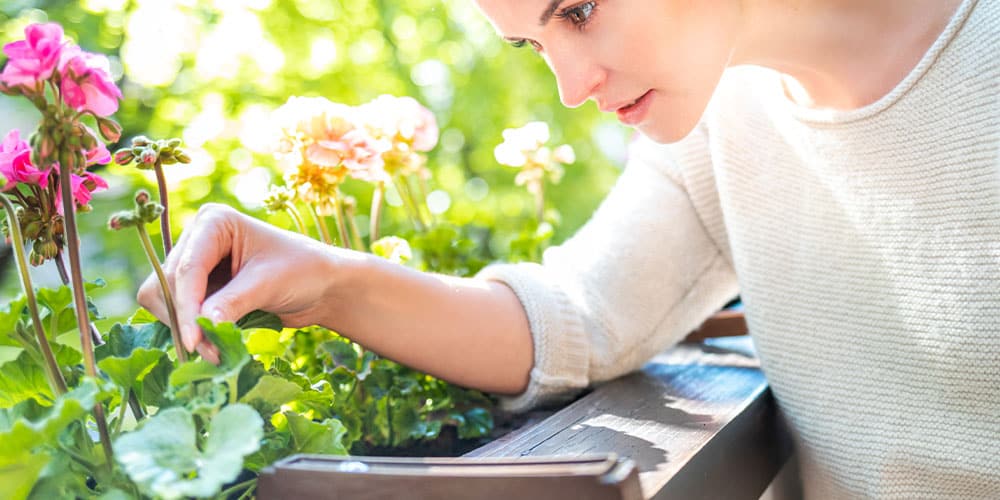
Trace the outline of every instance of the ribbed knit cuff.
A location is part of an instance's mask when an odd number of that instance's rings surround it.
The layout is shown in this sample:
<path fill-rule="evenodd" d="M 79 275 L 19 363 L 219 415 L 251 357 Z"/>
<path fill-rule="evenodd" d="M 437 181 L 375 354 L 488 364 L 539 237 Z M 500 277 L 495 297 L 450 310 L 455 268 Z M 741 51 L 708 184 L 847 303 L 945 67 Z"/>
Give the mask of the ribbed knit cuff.
<path fill-rule="evenodd" d="M 531 263 L 490 265 L 479 272 L 477 278 L 501 282 L 512 289 L 520 301 L 528 317 L 534 348 L 534 365 L 531 371 L 529 385 L 524 393 L 514 397 L 500 396 L 501 404 L 505 410 L 516 412 L 525 411 L 537 406 L 563 401 L 588 385 L 589 357 L 589 343 L 583 327 L 583 321 L 568 297 L 556 286 L 543 266 Z"/>

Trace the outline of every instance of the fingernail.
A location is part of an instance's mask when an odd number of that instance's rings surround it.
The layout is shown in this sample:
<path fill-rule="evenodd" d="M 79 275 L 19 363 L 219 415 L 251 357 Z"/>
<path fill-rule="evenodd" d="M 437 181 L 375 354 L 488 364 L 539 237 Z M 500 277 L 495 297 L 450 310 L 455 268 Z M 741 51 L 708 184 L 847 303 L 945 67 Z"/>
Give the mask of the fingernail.
<path fill-rule="evenodd" d="M 213 323 L 220 323 L 223 319 L 223 314 L 220 308 L 213 308 L 209 314 L 209 318 L 211 319 Z"/>
<path fill-rule="evenodd" d="M 195 348 L 195 335 L 192 331 L 190 326 L 186 326 L 181 328 L 181 338 L 185 348 L 189 353 L 193 352 Z"/>

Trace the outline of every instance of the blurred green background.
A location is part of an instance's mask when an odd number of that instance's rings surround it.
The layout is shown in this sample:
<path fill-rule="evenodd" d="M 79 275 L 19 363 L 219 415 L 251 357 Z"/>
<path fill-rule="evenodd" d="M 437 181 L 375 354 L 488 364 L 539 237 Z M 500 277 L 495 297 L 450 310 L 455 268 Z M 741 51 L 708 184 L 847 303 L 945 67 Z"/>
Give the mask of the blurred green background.
<path fill-rule="evenodd" d="M 501 259 L 508 255 L 511 239 L 533 220 L 533 198 L 513 181 L 517 169 L 497 165 L 492 153 L 504 130 L 536 119 L 550 123 L 553 145 L 568 143 L 575 148 L 578 162 L 568 167 L 562 183 L 547 188 L 548 205 L 558 221 L 553 243 L 565 239 L 584 223 L 617 177 L 629 132 L 610 117 L 601 117 L 593 103 L 572 111 L 562 107 L 549 68 L 529 49 L 514 49 L 501 41 L 470 0 L 86 0 L 78 2 L 26 0 L 4 0 L 0 9 L 0 43 L 23 38 L 23 27 L 32 22 L 58 21 L 83 49 L 108 55 L 125 97 L 116 117 L 124 127 L 123 142 L 136 135 L 183 138 L 194 163 L 167 167 L 175 239 L 201 203 L 223 202 L 288 229 L 292 224 L 283 214 L 269 215 L 259 206 L 265 188 L 281 178 L 261 136 L 271 111 L 292 95 L 321 96 L 350 105 L 362 104 L 383 93 L 413 96 L 434 111 L 442 131 L 439 145 L 429 155 L 440 218 L 461 226 L 483 228 L 489 257 Z M 134 291 L 150 270 L 133 235 L 105 230 L 108 214 L 127 207 L 136 188 L 156 186 L 152 173 L 113 166 L 97 169 L 113 187 L 95 196 L 93 213 L 81 214 L 86 279 L 104 278 L 110 285 L 95 299 L 107 317 L 127 315 L 135 308 Z M 17 127 L 27 136 L 37 124 L 37 113 L 25 100 L 0 96 L 0 134 Z M 406 217 L 400 208 L 387 208 L 384 234 L 405 230 Z M 0 284 L 0 305 L 18 293 L 17 281 L 10 268 Z M 54 265 L 33 269 L 37 286 L 57 286 Z M 349 183 L 345 188 L 366 207 L 370 186 Z M 159 225 L 150 225 L 151 236 L 158 237 Z"/>

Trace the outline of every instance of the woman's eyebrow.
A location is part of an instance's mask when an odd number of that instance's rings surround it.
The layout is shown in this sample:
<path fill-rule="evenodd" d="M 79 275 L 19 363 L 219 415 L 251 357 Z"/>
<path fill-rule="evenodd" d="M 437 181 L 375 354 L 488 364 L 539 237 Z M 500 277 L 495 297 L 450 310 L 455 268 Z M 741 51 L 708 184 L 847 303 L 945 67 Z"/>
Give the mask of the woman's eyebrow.
<path fill-rule="evenodd" d="M 539 19 L 539 24 L 543 26 L 546 25 L 560 5 L 564 0 L 551 0 L 548 6 L 545 10 L 541 15 Z"/>

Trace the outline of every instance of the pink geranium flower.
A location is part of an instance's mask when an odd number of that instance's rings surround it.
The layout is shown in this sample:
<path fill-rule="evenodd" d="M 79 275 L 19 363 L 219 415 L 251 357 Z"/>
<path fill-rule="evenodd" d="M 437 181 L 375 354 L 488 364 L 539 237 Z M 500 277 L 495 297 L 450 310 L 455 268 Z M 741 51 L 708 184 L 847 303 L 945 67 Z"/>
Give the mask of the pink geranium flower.
<path fill-rule="evenodd" d="M 43 188 L 47 188 L 50 169 L 42 170 L 37 169 L 31 162 L 31 149 L 27 141 L 21 140 L 19 130 L 15 129 L 9 132 L 0 145 L 0 173 L 9 180 L 6 189 L 11 189 L 18 183 L 34 184 Z"/>
<path fill-rule="evenodd" d="M 360 107 L 360 113 L 368 124 L 375 129 L 377 134 L 390 140 L 404 142 L 417 151 L 426 152 L 434 148 L 439 138 L 439 129 L 434 114 L 411 97 L 398 97 L 390 95 L 383 95 Z"/>
<path fill-rule="evenodd" d="M 63 48 L 63 30 L 58 24 L 52 23 L 29 25 L 25 30 L 26 39 L 6 44 L 3 49 L 9 59 L 0 76 L 0 81 L 10 86 L 24 85 L 34 87 L 38 82 L 49 78 L 59 62 Z"/>
<path fill-rule="evenodd" d="M 103 55 L 87 53 L 81 50 L 76 46 L 68 46 L 63 52 L 59 67 L 61 78 L 61 91 L 64 102 L 70 107 L 78 111 L 88 110 L 101 117 L 106 117 L 117 111 L 122 94 L 120 90 L 115 84 L 111 75 L 109 60 Z"/>
<path fill-rule="evenodd" d="M 91 166 L 97 164 L 104 165 L 110 163 L 112 157 L 110 152 L 102 141 L 98 139 L 96 142 L 96 146 L 91 150 L 85 152 L 86 166 Z M 87 133 L 89 133 L 95 137 L 97 137 L 93 130 L 85 126 Z"/>
<path fill-rule="evenodd" d="M 107 182 L 99 176 L 90 172 L 85 172 L 81 175 L 71 174 L 71 188 L 73 197 L 78 207 L 87 207 L 92 199 L 92 193 L 101 190 L 109 188 Z M 62 202 L 58 201 L 56 206 L 59 214 L 63 214 Z M 57 190 L 57 197 L 61 200 L 61 188 Z"/>

